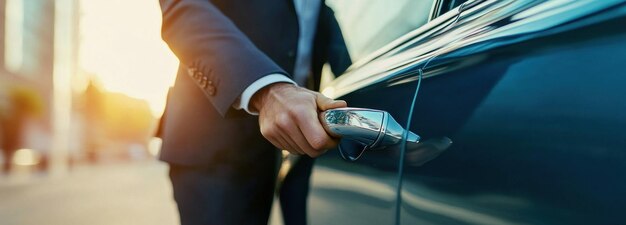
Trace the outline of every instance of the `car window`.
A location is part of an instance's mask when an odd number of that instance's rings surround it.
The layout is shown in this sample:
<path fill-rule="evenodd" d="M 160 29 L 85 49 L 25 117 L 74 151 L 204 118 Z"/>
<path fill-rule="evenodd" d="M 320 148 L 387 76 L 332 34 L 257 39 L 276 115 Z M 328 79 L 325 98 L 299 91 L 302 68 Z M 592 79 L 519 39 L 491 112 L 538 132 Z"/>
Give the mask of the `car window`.
<path fill-rule="evenodd" d="M 452 9 L 457 7 L 463 3 L 467 1 L 468 0 L 437 0 L 434 4 L 432 13 L 433 15 L 432 19 L 433 19 L 443 14 L 444 14 Z"/>
<path fill-rule="evenodd" d="M 374 0 L 327 0 L 326 3 L 334 12 L 344 37 L 352 62 L 355 62 L 399 37 L 427 23 L 433 4 L 433 0 L 396 0 L 392 1 Z"/>

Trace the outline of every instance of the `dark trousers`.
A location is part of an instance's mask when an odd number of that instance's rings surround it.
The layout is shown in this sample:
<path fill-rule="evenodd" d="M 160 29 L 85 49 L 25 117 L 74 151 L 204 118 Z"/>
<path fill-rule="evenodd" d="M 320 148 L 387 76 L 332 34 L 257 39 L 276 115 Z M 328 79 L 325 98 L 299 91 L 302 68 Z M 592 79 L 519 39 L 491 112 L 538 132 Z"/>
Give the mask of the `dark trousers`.
<path fill-rule="evenodd" d="M 282 182 L 279 191 L 279 197 L 282 213 L 283 211 L 283 221 L 285 225 L 307 225 L 307 201 L 310 185 L 310 177 L 312 168 L 314 161 L 312 158 L 305 156 L 301 156 L 297 162 L 293 166 Z"/>
<path fill-rule="evenodd" d="M 178 206 L 182 225 L 263 225 L 267 224 L 271 208 L 276 178 L 278 157 L 264 157 L 247 163 L 220 163 L 201 167 L 183 166 L 170 164 L 170 178 L 173 186 L 174 198 Z"/>
<path fill-rule="evenodd" d="M 269 165 L 276 165 L 277 161 L 269 162 L 264 163 L 255 163 L 255 165 L 222 165 L 210 168 L 202 167 L 179 166 L 170 164 L 170 178 L 173 184 L 174 196 L 178 206 L 182 225 L 211 224 L 267 224 L 272 202 L 276 177 L 276 167 Z M 283 214 L 284 225 L 307 225 L 306 211 L 310 177 L 314 160 L 306 156 L 302 156 L 284 179 L 279 191 L 281 207 Z"/>

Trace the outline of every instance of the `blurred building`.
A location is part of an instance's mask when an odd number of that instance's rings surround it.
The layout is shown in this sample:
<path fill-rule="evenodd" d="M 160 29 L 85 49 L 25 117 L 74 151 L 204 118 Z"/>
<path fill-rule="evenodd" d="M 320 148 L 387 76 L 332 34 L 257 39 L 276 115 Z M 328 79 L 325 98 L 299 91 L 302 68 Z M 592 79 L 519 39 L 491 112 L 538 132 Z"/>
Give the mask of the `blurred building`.
<path fill-rule="evenodd" d="M 0 0 L 0 146 L 4 151 L 3 164 L 11 158 L 16 159 L 11 154 L 17 149 L 27 149 L 37 155 L 37 162 L 22 162 L 26 164 L 35 163 L 54 172 L 62 172 L 67 170 L 68 165 L 77 160 L 108 158 L 142 158 L 148 155 L 147 148 L 154 129 L 156 125 L 156 121 L 147 102 L 121 94 L 107 92 L 95 82 L 88 83 L 97 76 L 81 71 L 78 64 L 80 16 L 79 0 Z"/>
<path fill-rule="evenodd" d="M 152 115 L 150 107 L 147 101 L 130 97 L 124 94 L 105 91 L 96 81 L 92 80 L 82 94 L 76 98 L 73 121 L 73 129 L 76 133 L 71 135 L 80 141 L 74 142 L 71 147 L 87 159 L 91 161 L 114 159 L 142 159 L 149 155 L 148 148 L 149 142 L 154 135 L 154 131 L 158 120 Z"/>
<path fill-rule="evenodd" d="M 71 113 L 72 83 L 73 78 L 78 75 L 77 70 L 79 9 L 77 0 L 0 0 L 0 112 L 0 116 L 4 117 L 4 124 L 0 124 L 0 132 L 5 133 L 3 143 L 12 142 L 18 148 L 28 148 L 39 152 L 50 160 L 50 166 L 60 165 L 60 171 L 67 160 L 70 139 L 69 134 Z"/>

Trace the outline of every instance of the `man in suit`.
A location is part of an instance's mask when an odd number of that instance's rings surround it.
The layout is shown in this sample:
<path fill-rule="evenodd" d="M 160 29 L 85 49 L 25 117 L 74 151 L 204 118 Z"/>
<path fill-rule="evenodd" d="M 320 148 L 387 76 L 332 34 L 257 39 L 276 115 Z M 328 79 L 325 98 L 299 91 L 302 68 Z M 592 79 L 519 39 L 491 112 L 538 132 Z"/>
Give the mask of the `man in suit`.
<path fill-rule="evenodd" d="M 330 62 L 336 75 L 340 73 L 350 61 L 332 11 L 320 0 L 160 0 L 163 15 L 162 36 L 181 62 L 175 86 L 170 91 L 166 109 L 159 132 L 164 141 L 160 158 L 170 164 L 170 177 L 182 224 L 266 224 L 269 216 L 279 154 L 276 147 L 304 157 L 291 179 L 293 183 L 281 196 L 292 198 L 282 200 L 286 223 L 305 223 L 304 210 L 312 157 L 318 156 L 336 145 L 336 140 L 324 131 L 317 116 L 319 111 L 346 106 L 345 102 L 332 100 L 318 93 L 301 87 L 307 85 L 317 87 L 322 64 Z"/>

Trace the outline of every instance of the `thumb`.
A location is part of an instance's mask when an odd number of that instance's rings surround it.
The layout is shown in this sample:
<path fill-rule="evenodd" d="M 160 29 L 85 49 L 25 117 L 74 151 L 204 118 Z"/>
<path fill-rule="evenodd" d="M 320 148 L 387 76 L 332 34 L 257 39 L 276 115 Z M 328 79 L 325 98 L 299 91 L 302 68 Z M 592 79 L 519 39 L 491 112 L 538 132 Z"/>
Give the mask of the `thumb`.
<path fill-rule="evenodd" d="M 330 109 L 343 107 L 347 107 L 347 103 L 345 101 L 341 100 L 334 100 L 327 97 L 319 93 L 316 93 L 316 102 L 319 110 L 324 111 Z"/>

